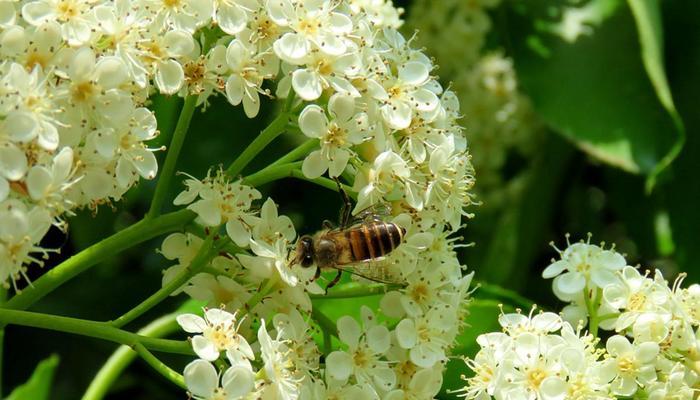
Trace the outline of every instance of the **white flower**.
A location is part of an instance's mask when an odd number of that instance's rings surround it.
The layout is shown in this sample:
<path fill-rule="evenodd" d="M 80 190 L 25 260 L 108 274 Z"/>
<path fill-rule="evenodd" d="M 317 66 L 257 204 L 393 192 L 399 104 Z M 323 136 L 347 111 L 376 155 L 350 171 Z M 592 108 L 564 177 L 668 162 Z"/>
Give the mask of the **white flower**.
<path fill-rule="evenodd" d="M 248 364 L 248 360 L 254 360 L 254 355 L 252 349 L 244 337 L 238 333 L 240 323 L 236 319 L 236 315 L 216 308 L 205 310 L 204 318 L 191 314 L 182 314 L 177 317 L 178 324 L 188 333 L 202 333 L 191 338 L 193 350 L 201 358 L 208 361 L 214 361 L 218 359 L 221 351 L 226 351 L 228 359 L 238 361 L 243 360 L 243 364 Z"/>
<path fill-rule="evenodd" d="M 303 376 L 300 378 L 295 376 L 294 371 L 295 366 L 289 356 L 288 347 L 285 340 L 281 339 L 279 331 L 277 339 L 272 339 L 266 330 L 265 321 L 262 319 L 258 334 L 258 340 L 260 344 L 261 353 L 261 357 L 264 363 L 265 379 L 268 382 L 264 389 L 263 398 L 277 399 L 282 400 L 295 400 L 299 398 L 300 386 Z"/>
<path fill-rule="evenodd" d="M 301 0 L 297 1 L 287 0 L 267 1 L 267 10 L 271 19 L 278 25 L 291 28 L 293 32 L 286 33 L 274 43 L 273 48 L 279 58 L 292 64 L 301 64 L 307 55 L 311 53 L 315 48 L 329 55 L 343 55 L 347 49 L 347 42 L 344 36 L 350 33 L 353 27 L 352 20 L 346 15 L 332 11 L 333 6 L 331 1 Z"/>
<path fill-rule="evenodd" d="M 309 154 L 304 161 L 302 168 L 303 174 L 310 178 L 316 178 L 328 171 L 330 177 L 338 177 L 345 169 L 349 160 L 354 153 L 350 148 L 361 143 L 367 138 L 368 118 L 366 114 L 362 112 L 356 113 L 354 98 L 346 95 L 336 94 L 329 99 L 328 107 L 332 120 L 328 119 L 323 109 L 315 105 L 308 105 L 299 116 L 299 127 L 306 136 L 320 139 L 321 148 Z"/>
<path fill-rule="evenodd" d="M 391 390 L 396 384 L 396 375 L 390 367 L 388 362 L 381 360 L 382 355 L 390 348 L 390 335 L 388 329 L 382 325 L 364 324 L 364 331 L 352 317 L 344 316 L 337 320 L 339 339 L 348 346 L 347 351 L 335 351 L 329 354 L 326 359 L 327 375 L 336 380 L 345 381 L 353 375 L 358 383 L 375 385 L 385 391 Z"/>
<path fill-rule="evenodd" d="M 196 400 L 234 400 L 244 398 L 253 391 L 255 384 L 255 377 L 252 370 L 248 367 L 237 365 L 232 366 L 225 371 L 221 377 L 221 382 L 219 382 L 219 375 L 215 367 L 211 363 L 204 360 L 195 360 L 186 366 L 183 374 L 188 391 Z"/>
<path fill-rule="evenodd" d="M 436 363 L 446 359 L 445 351 L 447 346 L 451 341 L 450 334 L 455 325 L 457 324 L 455 312 L 448 306 L 431 309 L 421 316 L 414 319 L 405 318 L 397 325 L 395 333 L 398 343 L 401 348 L 410 350 L 410 360 L 415 364 L 423 368 L 432 368 Z"/>
<path fill-rule="evenodd" d="M 443 380 L 441 370 L 437 368 L 432 368 L 430 369 L 423 369 L 416 372 L 411 379 L 409 385 L 404 389 L 398 389 L 390 392 L 383 398 L 387 400 L 411 400 L 430 399 L 435 397 L 441 389 Z"/>
<path fill-rule="evenodd" d="M 61 23 L 61 29 L 63 38 L 71 46 L 79 46 L 85 43 L 90 39 L 92 27 L 89 16 L 89 12 L 94 2 L 87 0 L 38 0 L 25 3 L 22 9 L 22 16 L 29 24 L 38 25 L 50 21 L 56 21 Z"/>
<path fill-rule="evenodd" d="M 270 53 L 258 53 L 251 47 L 241 40 L 235 39 L 227 46 L 226 59 L 230 73 L 225 85 L 226 96 L 231 104 L 236 105 L 243 103 L 244 111 L 249 118 L 253 118 L 258 114 L 260 107 L 260 93 L 267 94 L 261 87 L 263 80 L 274 77 L 277 73 L 278 63 Z"/>
<path fill-rule="evenodd" d="M 203 224 L 207 226 L 217 226 L 226 222 L 226 231 L 230 238 L 240 247 L 248 247 L 251 236 L 251 227 L 257 223 L 258 218 L 254 216 L 250 209 L 252 202 L 262 197 L 260 192 L 250 186 L 244 185 L 239 181 L 231 183 L 223 171 L 217 170 L 214 176 L 209 172 L 206 178 L 202 181 L 192 178 L 186 180 L 187 189 L 179 194 L 174 201 L 175 205 L 189 204 L 188 208 L 197 213 Z M 200 200 L 194 201 L 198 196 Z"/>
<path fill-rule="evenodd" d="M 602 288 L 617 281 L 614 272 L 620 270 L 626 266 L 626 261 L 621 255 L 613 250 L 605 250 L 598 246 L 581 242 L 569 246 L 563 251 L 559 251 L 561 259 L 551 264 L 543 271 L 542 276 L 546 279 L 555 278 L 553 283 L 562 293 L 573 294 L 581 291 L 585 288 L 591 289 L 596 288 Z"/>
<path fill-rule="evenodd" d="M 360 211 L 375 203 L 380 199 L 389 195 L 395 190 L 399 190 L 403 180 L 409 178 L 411 173 L 406 161 L 397 154 L 391 151 L 387 151 L 380 154 L 375 158 L 372 166 L 367 170 L 365 174 L 358 174 L 356 178 L 354 188 L 359 190 L 358 200 L 354 209 L 354 213 Z"/>
<path fill-rule="evenodd" d="M 639 385 L 643 386 L 653 382 L 656 378 L 656 374 L 654 363 L 659 352 L 659 345 L 653 342 L 647 342 L 639 344 L 631 344 L 628 339 L 623 336 L 616 335 L 608 339 L 606 344 L 606 348 L 611 358 L 605 361 L 607 367 L 614 371 L 616 376 L 611 385 L 612 392 L 617 395 L 624 396 L 632 396 L 637 390 Z"/>

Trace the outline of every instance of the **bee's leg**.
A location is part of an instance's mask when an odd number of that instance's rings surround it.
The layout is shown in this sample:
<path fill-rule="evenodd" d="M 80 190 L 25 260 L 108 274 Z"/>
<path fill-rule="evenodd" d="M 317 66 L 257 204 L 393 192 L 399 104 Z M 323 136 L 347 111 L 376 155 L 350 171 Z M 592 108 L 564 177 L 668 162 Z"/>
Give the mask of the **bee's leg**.
<path fill-rule="evenodd" d="M 340 218 L 340 227 L 346 227 L 349 225 L 352 214 L 352 203 L 349 197 L 341 185 L 340 180 L 336 177 L 334 179 L 338 187 L 338 190 L 343 200 L 343 205 L 341 209 Z"/>
<path fill-rule="evenodd" d="M 321 268 L 317 267 L 316 271 L 315 272 L 313 279 L 312 277 L 312 282 L 318 280 L 320 278 L 321 274 Z"/>
<path fill-rule="evenodd" d="M 322 223 L 322 227 L 325 229 L 326 229 L 330 230 L 335 228 L 335 224 L 332 222 L 328 220 L 324 220 Z"/>
<path fill-rule="evenodd" d="M 327 294 L 328 290 L 336 285 L 337 285 L 341 278 L 342 274 L 342 270 L 340 269 L 338 269 L 336 276 L 328 283 L 325 289 L 325 290 Z"/>

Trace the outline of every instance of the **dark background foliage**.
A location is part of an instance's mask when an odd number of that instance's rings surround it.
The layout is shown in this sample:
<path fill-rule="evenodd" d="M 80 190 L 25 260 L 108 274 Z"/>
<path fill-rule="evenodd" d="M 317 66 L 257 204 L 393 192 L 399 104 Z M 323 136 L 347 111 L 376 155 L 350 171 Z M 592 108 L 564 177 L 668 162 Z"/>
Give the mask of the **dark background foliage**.
<path fill-rule="evenodd" d="M 502 172 L 506 177 L 515 173 L 527 162 L 531 169 L 523 194 L 496 215 L 480 217 L 478 206 L 464 233 L 465 241 L 476 245 L 463 250 L 464 261 L 476 274 L 476 279 L 516 291 L 546 309 L 558 310 L 562 305 L 551 295 L 550 282 L 542 280 L 540 272 L 557 253 L 547 244 L 552 241 L 563 247 L 565 232 L 578 241 L 591 231 L 595 242 L 615 243 L 631 264 L 661 269 L 668 279 L 686 271 L 689 282 L 700 282 L 698 260 L 700 216 L 700 132 L 700 2 L 674 0 L 644 2 L 659 5 L 663 56 L 655 61 L 664 67 L 675 109 L 664 106 L 646 65 L 635 19 L 627 1 L 590 1 L 612 9 L 592 32 L 572 44 L 545 33 L 541 27 L 558 17 L 550 11 L 559 2 L 540 0 L 520 1 L 510 0 L 490 12 L 495 26 L 488 40 L 489 46 L 502 48 L 514 61 L 522 91 L 532 99 L 535 110 L 546 125 L 545 139 L 532 160 L 519 160 L 514 155 Z M 160 286 L 161 270 L 169 264 L 153 250 L 160 245 L 160 238 L 131 249 L 77 277 L 32 308 L 36 311 L 96 320 L 109 320 L 131 308 Z M 38 362 L 52 354 L 60 356 L 50 399 L 78 399 L 94 375 L 116 346 L 111 343 L 47 331 L 10 326 L 5 333 L 4 393 L 28 379 Z M 257 120 L 248 120 L 239 109 L 233 109 L 219 97 L 205 113 L 197 113 L 177 169 L 201 178 L 211 164 L 228 164 L 264 125 L 267 116 L 274 114 L 274 104 L 268 104 Z M 145 213 L 155 182 L 143 182 L 121 203 L 94 211 L 86 210 L 71 218 L 68 239 L 57 232 L 46 239 L 49 246 L 64 246 L 47 267 L 138 220 Z M 315 231 L 324 219 L 335 219 L 341 202 L 336 194 L 301 181 L 287 179 L 261 188 L 280 204 L 281 212 L 292 216 L 299 232 Z M 138 360 L 130 366 L 107 399 L 153 399 L 186 398 L 183 394 Z M 475 335 L 495 327 L 499 303 L 512 310 L 512 299 L 476 292 L 469 321 L 455 354 L 473 355 Z M 167 143 L 181 103 L 179 99 L 158 97 L 153 101 L 162 134 L 158 142 Z M 294 145 L 292 137 L 282 137 L 243 174 L 268 164 Z M 126 328 L 134 330 L 165 312 L 175 310 L 183 298 L 173 298 Z M 466 372 L 462 361 L 450 361 L 445 387 L 458 388 L 459 375 Z M 664 156 L 681 144 L 686 135 L 681 152 L 669 167 L 659 171 Z M 340 313 L 355 305 L 333 300 L 318 305 Z M 173 356 L 165 361 L 180 369 L 188 360 Z M 34 278 L 45 271 L 31 270 Z M 628 152 L 610 143 L 622 143 Z M 649 192 L 650 179 L 657 180 Z"/>

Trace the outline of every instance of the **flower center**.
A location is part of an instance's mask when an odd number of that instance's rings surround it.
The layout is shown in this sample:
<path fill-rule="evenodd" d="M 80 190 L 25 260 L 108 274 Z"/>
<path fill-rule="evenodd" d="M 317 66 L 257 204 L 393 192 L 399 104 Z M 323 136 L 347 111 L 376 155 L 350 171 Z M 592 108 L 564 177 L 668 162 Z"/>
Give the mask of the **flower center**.
<path fill-rule="evenodd" d="M 547 377 L 547 373 L 541 367 L 536 367 L 527 372 L 527 380 L 531 388 L 537 391 L 542 381 Z"/>
<path fill-rule="evenodd" d="M 97 90 L 94 84 L 90 81 L 86 81 L 73 86 L 72 91 L 72 97 L 74 101 L 79 102 L 86 102 L 96 94 Z"/>
<path fill-rule="evenodd" d="M 63 22 L 67 21 L 74 17 L 75 17 L 79 14 L 79 10 L 75 2 L 68 0 L 61 0 L 57 5 L 57 9 L 58 19 Z"/>
<path fill-rule="evenodd" d="M 234 343 L 234 338 L 230 335 L 230 331 L 226 329 L 221 325 L 218 325 L 212 328 L 211 328 L 205 332 L 204 336 L 212 342 L 216 346 L 218 350 L 225 350 L 231 347 Z"/>
<path fill-rule="evenodd" d="M 618 359 L 618 367 L 619 371 L 623 374 L 628 374 L 633 373 L 636 369 L 635 361 L 633 357 L 629 356 L 623 356 Z"/>
<path fill-rule="evenodd" d="M 165 7 L 170 8 L 176 8 L 180 6 L 181 5 L 181 1 L 179 0 L 163 0 L 163 3 Z"/>
<path fill-rule="evenodd" d="M 317 30 L 321 27 L 321 23 L 315 18 L 308 18 L 300 21 L 298 25 L 298 31 L 305 33 L 307 35 L 314 35 L 319 31 Z"/>
<path fill-rule="evenodd" d="M 410 296 L 414 301 L 421 304 L 427 300 L 429 293 L 429 288 L 423 281 L 411 287 Z"/>
<path fill-rule="evenodd" d="M 368 367 L 370 359 L 368 355 L 363 348 L 359 348 L 354 352 L 353 357 L 353 362 L 356 367 L 360 369 L 364 369 L 364 368 Z"/>
<path fill-rule="evenodd" d="M 213 395 L 211 399 L 214 400 L 226 400 L 227 398 L 227 394 L 223 388 L 219 387 L 215 389 Z"/>
<path fill-rule="evenodd" d="M 639 292 L 632 295 L 629 300 L 628 309 L 632 311 L 637 311 L 642 309 L 646 301 L 646 296 L 643 292 Z"/>
<path fill-rule="evenodd" d="M 326 135 L 325 139 L 325 143 L 331 146 L 336 147 L 343 147 L 347 143 L 346 136 L 347 133 L 345 129 L 341 128 L 335 123 L 331 122 Z"/>

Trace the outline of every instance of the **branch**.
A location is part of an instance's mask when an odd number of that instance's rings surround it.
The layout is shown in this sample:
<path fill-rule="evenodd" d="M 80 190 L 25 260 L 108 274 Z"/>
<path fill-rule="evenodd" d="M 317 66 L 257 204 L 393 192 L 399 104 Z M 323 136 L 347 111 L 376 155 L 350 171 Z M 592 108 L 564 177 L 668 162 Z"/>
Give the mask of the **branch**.
<path fill-rule="evenodd" d="M 171 232 L 180 229 L 186 224 L 194 219 L 196 215 L 192 211 L 185 209 L 157 217 L 151 220 L 142 220 L 137 223 L 110 236 L 76 254 L 49 271 L 7 302 L 4 307 L 8 309 L 26 309 L 69 280 L 108 258 L 127 249 L 165 233 Z"/>
<path fill-rule="evenodd" d="M 144 347 L 155 351 L 188 355 L 195 355 L 188 341 L 180 341 L 147 337 L 113 327 L 106 323 L 40 313 L 5 309 L 0 309 L 0 323 L 18 325 L 50 330 L 63 332 L 92 337 L 114 342 L 131 347 L 140 344 Z"/>
<path fill-rule="evenodd" d="M 159 176 L 157 184 L 146 219 L 152 219 L 159 215 L 169 188 L 175 174 L 175 169 L 179 155 L 189 128 L 194 111 L 196 107 L 197 97 L 191 95 L 186 98 L 184 103 L 175 129 L 167 153 L 163 168 Z"/>

